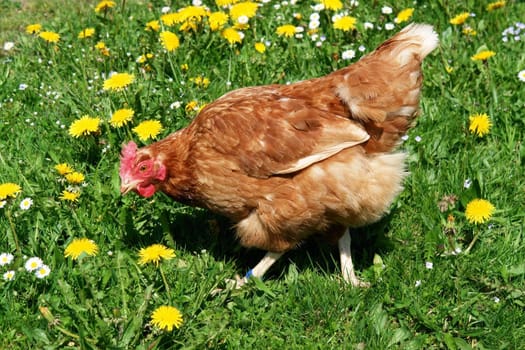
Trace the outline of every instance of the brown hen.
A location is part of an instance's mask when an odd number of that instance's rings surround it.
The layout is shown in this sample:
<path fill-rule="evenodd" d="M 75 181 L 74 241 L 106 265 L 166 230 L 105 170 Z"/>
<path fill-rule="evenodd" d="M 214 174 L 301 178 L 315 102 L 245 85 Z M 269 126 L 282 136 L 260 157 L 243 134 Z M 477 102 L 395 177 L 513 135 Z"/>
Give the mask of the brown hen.
<path fill-rule="evenodd" d="M 411 24 L 356 63 L 323 77 L 290 84 L 249 87 L 229 92 L 204 108 L 189 126 L 172 134 L 160 141 L 139 149 L 133 141 L 123 147 L 120 172 L 122 194 L 132 190 L 147 198 L 160 190 L 181 203 L 205 208 L 228 217 L 234 222 L 241 245 L 267 250 L 267 254 L 239 284 L 251 276 L 261 277 L 273 263 L 287 251 L 293 249 L 310 236 L 317 235 L 339 245 L 342 273 L 345 280 L 356 286 L 366 285 L 356 277 L 351 259 L 349 229 L 373 223 L 380 219 L 402 188 L 402 181 L 406 174 L 403 154 L 394 150 L 417 116 L 422 82 L 421 62 L 438 44 L 438 38 L 431 25 Z"/>

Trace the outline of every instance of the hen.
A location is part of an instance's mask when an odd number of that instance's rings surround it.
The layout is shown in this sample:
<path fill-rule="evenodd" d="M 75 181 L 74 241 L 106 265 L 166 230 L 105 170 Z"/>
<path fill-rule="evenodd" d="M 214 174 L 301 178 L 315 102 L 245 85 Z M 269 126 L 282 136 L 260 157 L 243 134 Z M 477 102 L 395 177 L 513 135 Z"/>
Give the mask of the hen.
<path fill-rule="evenodd" d="M 160 141 L 139 149 L 134 142 L 130 142 L 122 149 L 120 171 L 122 194 L 133 191 L 144 197 L 150 197 L 157 191 L 162 191 L 178 202 L 205 208 L 229 218 L 235 223 L 236 232 L 241 245 L 266 250 L 268 254 L 238 283 L 243 284 L 250 276 L 261 277 L 276 260 L 312 235 L 319 235 L 329 242 L 338 243 L 343 279 L 355 286 L 367 285 L 356 277 L 351 257 L 349 229 L 370 224 L 380 219 L 402 187 L 402 181 L 406 174 L 403 153 L 395 152 L 396 145 L 411 126 L 417 114 L 422 83 L 421 61 L 438 45 L 438 38 L 431 25 L 411 24 L 354 64 L 322 77 L 286 85 L 270 85 L 244 88 L 229 92 L 204 108 L 189 126 L 172 134 Z"/>

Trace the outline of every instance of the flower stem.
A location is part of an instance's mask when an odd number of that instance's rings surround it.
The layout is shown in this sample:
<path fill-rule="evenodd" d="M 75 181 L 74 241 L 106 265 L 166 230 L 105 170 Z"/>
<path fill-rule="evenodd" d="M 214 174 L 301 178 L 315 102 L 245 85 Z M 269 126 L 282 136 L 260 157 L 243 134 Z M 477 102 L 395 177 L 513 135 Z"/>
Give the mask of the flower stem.
<path fill-rule="evenodd" d="M 22 253 L 19 244 L 14 223 L 12 219 L 11 212 L 11 208 L 9 207 L 6 212 L 6 215 L 8 219 L 10 226 L 15 246 L 18 256 L 22 256 Z"/>
<path fill-rule="evenodd" d="M 128 314 L 127 295 L 124 284 L 123 282 L 120 283 L 122 298 L 123 307 L 124 315 L 127 316 Z M 122 276 L 121 271 L 122 268 L 121 263 L 121 253 L 117 253 L 117 270 L 119 281 L 123 281 L 125 280 Z"/>
<path fill-rule="evenodd" d="M 168 295 L 168 298 L 170 298 L 170 289 L 166 278 L 162 268 L 162 265 L 159 265 L 159 269 L 163 280 L 164 286 L 165 284 L 166 291 Z"/>
<path fill-rule="evenodd" d="M 474 245 L 477 240 L 478 240 L 479 236 L 479 232 L 476 232 L 472 240 L 468 246 L 463 253 L 468 254 Z"/>

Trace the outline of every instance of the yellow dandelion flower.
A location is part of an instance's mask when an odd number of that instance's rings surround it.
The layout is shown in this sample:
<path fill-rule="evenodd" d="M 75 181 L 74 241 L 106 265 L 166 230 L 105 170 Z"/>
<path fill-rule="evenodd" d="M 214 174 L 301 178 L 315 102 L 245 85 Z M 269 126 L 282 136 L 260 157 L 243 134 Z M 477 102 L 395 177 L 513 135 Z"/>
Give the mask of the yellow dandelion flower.
<path fill-rule="evenodd" d="M 450 20 L 449 22 L 454 25 L 460 25 L 464 24 L 469 17 L 470 17 L 470 13 L 468 12 L 464 12 L 462 13 L 457 15 L 451 19 Z"/>
<path fill-rule="evenodd" d="M 246 16 L 247 18 L 251 18 L 255 16 L 257 12 L 259 6 L 256 2 L 246 1 L 245 2 L 241 2 L 237 3 L 232 6 L 231 7 L 229 13 L 232 20 L 236 22 L 238 18 L 242 16 Z"/>
<path fill-rule="evenodd" d="M 399 12 L 395 19 L 394 20 L 395 23 L 402 23 L 407 21 L 412 17 L 414 10 L 414 8 L 408 8 Z"/>
<path fill-rule="evenodd" d="M 490 3 L 486 6 L 486 10 L 490 12 L 491 11 L 502 8 L 506 5 L 506 1 L 497 1 L 495 2 Z"/>
<path fill-rule="evenodd" d="M 26 25 L 25 31 L 26 29 L 26 33 L 30 34 L 34 34 L 39 33 L 42 29 L 42 25 L 40 24 L 32 24 L 27 26 Z"/>
<path fill-rule="evenodd" d="M 85 29 L 84 29 L 78 34 L 78 38 L 81 39 L 92 37 L 95 33 L 95 29 L 93 28 L 87 28 Z"/>
<path fill-rule="evenodd" d="M 476 30 L 468 26 L 467 26 L 463 28 L 462 33 L 467 36 L 476 36 L 477 34 Z"/>
<path fill-rule="evenodd" d="M 357 19 L 353 17 L 349 16 L 341 16 L 334 21 L 333 25 L 334 29 L 338 29 L 346 32 L 355 29 L 355 25 L 357 21 Z"/>
<path fill-rule="evenodd" d="M 193 20 L 188 20 L 184 22 L 183 22 L 179 29 L 180 31 L 185 32 L 189 32 L 191 31 L 196 32 L 198 27 L 198 22 L 197 22 Z"/>
<path fill-rule="evenodd" d="M 206 103 L 202 105 L 197 108 L 197 112 L 201 113 L 199 112 L 202 111 L 207 105 Z"/>
<path fill-rule="evenodd" d="M 471 60 L 476 61 L 485 61 L 492 57 L 496 55 L 497 54 L 493 51 L 488 50 L 484 50 L 482 51 L 481 51 L 471 57 Z"/>
<path fill-rule="evenodd" d="M 110 125 L 117 128 L 121 127 L 131 121 L 134 115 L 134 113 L 133 109 L 119 109 L 112 114 L 110 121 Z"/>
<path fill-rule="evenodd" d="M 60 35 L 57 33 L 49 31 L 43 31 L 39 33 L 39 37 L 46 41 L 50 43 L 57 43 L 60 39 Z"/>
<path fill-rule="evenodd" d="M 139 252 L 139 260 L 138 262 L 141 266 L 151 262 L 157 266 L 162 259 L 169 260 L 175 257 L 175 253 L 173 249 L 167 247 L 161 244 L 154 244 L 145 248 L 141 248 Z"/>
<path fill-rule="evenodd" d="M 147 120 L 142 122 L 134 128 L 132 129 L 134 133 L 138 135 L 138 136 L 141 141 L 145 141 L 151 138 L 155 138 L 162 130 L 162 124 L 157 120 Z"/>
<path fill-rule="evenodd" d="M 190 20 L 196 21 L 199 22 L 203 20 L 201 19 L 205 17 L 209 14 L 208 13 L 205 7 L 201 6 L 187 6 L 187 7 L 180 9 L 178 12 L 180 16 L 180 23 Z"/>
<path fill-rule="evenodd" d="M 226 7 L 234 4 L 239 2 L 239 0 L 215 0 L 215 3 L 220 7 Z"/>
<path fill-rule="evenodd" d="M 214 31 L 220 30 L 228 21 L 229 17 L 226 13 L 220 11 L 218 12 L 212 12 L 208 18 L 208 22 L 211 30 Z"/>
<path fill-rule="evenodd" d="M 192 111 L 194 111 L 198 109 L 198 102 L 196 101 L 190 101 L 185 107 L 185 111 L 188 113 Z"/>
<path fill-rule="evenodd" d="M 73 137 L 77 138 L 81 136 L 99 132 L 100 124 L 100 118 L 96 117 L 94 118 L 86 115 L 78 119 L 71 124 L 69 130 L 69 135 L 73 136 Z"/>
<path fill-rule="evenodd" d="M 186 64 L 182 64 L 181 63 L 180 68 L 183 72 L 187 72 L 189 69 L 189 65 L 185 63 Z"/>
<path fill-rule="evenodd" d="M 74 171 L 65 175 L 66 180 L 71 184 L 79 184 L 85 181 L 85 177 L 82 173 Z"/>
<path fill-rule="evenodd" d="M 148 53 L 144 55 L 140 55 L 138 59 L 137 57 L 137 63 L 145 63 L 150 60 L 154 57 L 152 53 Z"/>
<path fill-rule="evenodd" d="M 234 29 L 241 32 L 246 30 L 250 28 L 250 25 L 247 23 L 241 23 L 237 22 L 231 27 Z"/>
<path fill-rule="evenodd" d="M 266 50 L 266 45 L 263 43 L 259 42 L 254 45 L 256 51 L 260 53 L 264 53 Z"/>
<path fill-rule="evenodd" d="M 74 202 L 78 202 L 78 198 L 80 197 L 80 193 L 66 190 L 63 190 L 60 197 L 59 198 L 64 201 Z"/>
<path fill-rule="evenodd" d="M 161 20 L 164 25 L 168 26 L 172 26 L 183 21 L 181 18 L 181 14 L 179 13 L 166 13 L 161 16 Z"/>
<path fill-rule="evenodd" d="M 145 26 L 145 30 L 148 31 L 159 31 L 160 29 L 160 22 L 157 20 L 153 20 L 148 22 L 147 22 Z"/>
<path fill-rule="evenodd" d="M 279 36 L 290 37 L 294 36 L 296 29 L 297 28 L 293 25 L 289 24 L 285 25 L 284 25 L 277 27 L 276 32 Z"/>
<path fill-rule="evenodd" d="M 98 253 L 98 245 L 92 240 L 85 238 L 76 238 L 64 249 L 64 255 L 66 258 L 70 257 L 74 260 L 77 260 L 80 256 L 84 255 L 93 256 Z"/>
<path fill-rule="evenodd" d="M 179 39 L 177 35 L 171 32 L 167 31 L 164 31 L 160 33 L 160 39 L 163 46 L 166 50 L 170 52 L 173 51 L 178 48 L 180 44 Z"/>
<path fill-rule="evenodd" d="M 224 38 L 232 45 L 236 43 L 241 43 L 242 41 L 242 37 L 240 33 L 236 30 L 232 28 L 226 28 L 221 32 L 221 36 Z"/>
<path fill-rule="evenodd" d="M 21 187 L 19 185 L 12 183 L 2 183 L 4 184 L 0 184 L 0 200 L 4 200 L 8 198 L 8 197 L 15 198 L 17 194 L 21 191 Z"/>
<path fill-rule="evenodd" d="M 100 12 L 107 11 L 107 10 L 116 6 L 116 4 L 114 1 L 110 1 L 104 0 L 98 3 L 95 8 L 95 12 L 99 13 Z"/>
<path fill-rule="evenodd" d="M 482 137 L 489 133 L 491 125 L 492 125 L 489 117 L 487 114 L 483 113 L 484 114 L 477 114 L 469 116 L 470 125 L 469 126 L 469 131 L 474 134 L 477 134 L 477 136 Z"/>
<path fill-rule="evenodd" d="M 120 91 L 127 87 L 129 85 L 134 81 L 134 75 L 126 73 L 118 73 L 114 74 L 109 78 L 104 81 L 103 85 L 103 89 L 106 90 L 111 90 Z"/>
<path fill-rule="evenodd" d="M 319 4 L 320 2 L 324 7 L 324 8 L 328 10 L 332 10 L 336 11 L 342 9 L 343 7 L 343 3 L 339 0 L 319 0 Z"/>
<path fill-rule="evenodd" d="M 467 204 L 465 212 L 466 217 L 469 223 L 479 224 L 488 221 L 491 217 L 495 211 L 495 207 L 488 201 L 483 199 L 474 199 Z"/>
<path fill-rule="evenodd" d="M 106 46 L 104 42 L 100 41 L 95 46 L 95 48 L 99 50 L 102 55 L 109 56 L 109 50 Z"/>
<path fill-rule="evenodd" d="M 205 88 L 209 86 L 210 82 L 210 81 L 208 78 L 200 76 L 198 76 L 194 78 L 190 78 L 190 82 L 191 81 L 196 85 L 199 87 L 201 87 Z"/>
<path fill-rule="evenodd" d="M 61 163 L 54 166 L 55 170 L 61 175 L 65 175 L 70 173 L 74 171 L 73 170 L 71 166 L 69 164 L 65 163 Z"/>
<path fill-rule="evenodd" d="M 171 306 L 159 306 L 152 314 L 151 319 L 151 323 L 158 328 L 163 329 L 171 332 L 174 327 L 178 329 L 182 325 L 183 321 L 182 315 L 180 311 L 176 308 Z"/>
<path fill-rule="evenodd" d="M 138 57 L 136 61 L 138 63 L 144 64 L 145 63 L 149 60 L 150 60 L 155 56 L 151 53 L 146 53 L 148 54 L 144 54 Z"/>
<path fill-rule="evenodd" d="M 447 65 L 446 67 L 445 65 L 445 69 L 448 74 L 452 73 L 454 70 L 454 68 Z"/>

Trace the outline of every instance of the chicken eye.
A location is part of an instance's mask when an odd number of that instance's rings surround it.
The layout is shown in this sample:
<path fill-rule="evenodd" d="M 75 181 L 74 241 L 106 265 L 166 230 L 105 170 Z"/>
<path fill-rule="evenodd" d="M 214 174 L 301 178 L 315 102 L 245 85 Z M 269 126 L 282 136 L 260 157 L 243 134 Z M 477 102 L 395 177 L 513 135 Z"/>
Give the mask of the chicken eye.
<path fill-rule="evenodd" d="M 139 166 L 139 171 L 142 172 L 146 171 L 147 170 L 147 166 L 146 165 L 143 165 Z"/>

